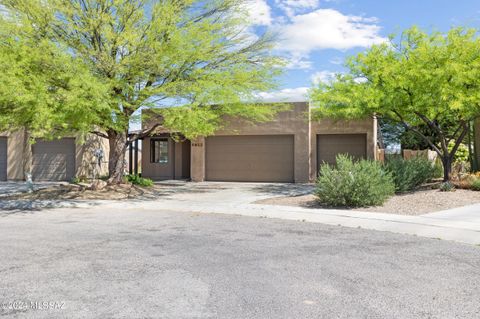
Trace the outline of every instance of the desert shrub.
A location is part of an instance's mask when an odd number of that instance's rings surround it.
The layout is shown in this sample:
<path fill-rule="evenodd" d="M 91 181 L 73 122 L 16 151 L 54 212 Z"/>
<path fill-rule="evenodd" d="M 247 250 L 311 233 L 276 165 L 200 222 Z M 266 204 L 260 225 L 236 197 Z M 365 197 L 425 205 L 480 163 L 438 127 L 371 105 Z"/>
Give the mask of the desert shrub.
<path fill-rule="evenodd" d="M 418 187 L 434 178 L 438 174 L 437 169 L 429 160 L 419 157 L 415 157 L 410 159 L 395 159 L 390 161 L 385 164 L 385 170 L 391 173 L 395 186 L 395 191 L 399 193 L 415 190 Z"/>
<path fill-rule="evenodd" d="M 145 187 L 149 187 L 153 186 L 153 182 L 151 179 L 147 178 L 140 177 L 139 175 L 131 174 L 132 175 L 127 175 L 126 178 L 127 181 L 132 183 L 132 184 Z"/>
<path fill-rule="evenodd" d="M 345 155 L 339 155 L 336 159 L 337 163 L 336 167 L 331 166 L 326 164 L 321 166 L 319 176 L 316 182 L 316 195 L 322 203 L 332 206 L 341 207 L 361 207 L 382 205 L 388 198 L 394 194 L 394 185 L 390 173 L 383 170 L 381 164 L 377 162 L 366 160 L 355 162 L 349 157 Z"/>
<path fill-rule="evenodd" d="M 107 173 L 106 175 L 102 175 L 98 176 L 99 181 L 100 180 L 107 181 L 109 179 L 109 175 Z"/>
<path fill-rule="evenodd" d="M 76 176 L 71 179 L 70 183 L 75 184 L 85 183 L 87 182 L 87 178 L 84 176 Z"/>
<path fill-rule="evenodd" d="M 441 161 L 437 158 L 437 159 L 434 164 L 434 169 L 433 178 L 437 179 L 439 178 L 443 178 L 444 171 L 443 170 L 443 165 Z"/>
<path fill-rule="evenodd" d="M 476 180 L 475 178 L 471 184 L 471 189 L 475 191 L 480 191 L 480 179 L 477 178 Z"/>
<path fill-rule="evenodd" d="M 439 190 L 443 192 L 448 192 L 455 191 L 455 187 L 454 184 L 448 181 L 441 184 Z"/>

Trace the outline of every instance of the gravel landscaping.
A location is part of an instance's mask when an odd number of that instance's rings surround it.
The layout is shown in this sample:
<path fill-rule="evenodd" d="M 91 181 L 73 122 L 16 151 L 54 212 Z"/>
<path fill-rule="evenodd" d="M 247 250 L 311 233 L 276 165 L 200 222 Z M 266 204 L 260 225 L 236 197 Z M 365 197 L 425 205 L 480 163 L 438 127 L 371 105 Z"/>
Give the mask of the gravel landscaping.
<path fill-rule="evenodd" d="M 453 192 L 441 192 L 435 189 L 428 189 L 426 190 L 421 190 L 411 193 L 396 195 L 389 199 L 383 206 L 363 208 L 355 208 L 350 210 L 395 214 L 406 215 L 419 215 L 439 211 L 480 203 L 480 192 L 458 189 Z M 312 208 L 328 208 L 321 204 L 313 194 L 312 195 L 276 197 L 254 202 L 257 204 L 292 206 Z"/>

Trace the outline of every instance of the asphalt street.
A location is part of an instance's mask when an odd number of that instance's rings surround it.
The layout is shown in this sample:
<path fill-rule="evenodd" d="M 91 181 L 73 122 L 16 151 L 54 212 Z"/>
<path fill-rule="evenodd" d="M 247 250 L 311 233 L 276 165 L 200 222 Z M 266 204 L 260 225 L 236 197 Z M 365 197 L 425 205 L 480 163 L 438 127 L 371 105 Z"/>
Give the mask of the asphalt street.
<path fill-rule="evenodd" d="M 0 266 L 0 317 L 11 318 L 352 318 L 480 318 L 480 247 L 439 240 L 368 230 L 276 219 L 138 209 L 92 209 L 66 209 L 23 212 L 19 211 L 0 214 L 0 249 L 2 253 Z"/>

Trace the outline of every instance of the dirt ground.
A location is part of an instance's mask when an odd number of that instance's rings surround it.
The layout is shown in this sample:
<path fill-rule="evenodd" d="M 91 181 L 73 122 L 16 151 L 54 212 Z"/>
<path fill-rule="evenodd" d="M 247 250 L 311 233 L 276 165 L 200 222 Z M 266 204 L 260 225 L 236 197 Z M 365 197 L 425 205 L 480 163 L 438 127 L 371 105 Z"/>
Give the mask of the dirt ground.
<path fill-rule="evenodd" d="M 407 215 L 418 215 L 455 208 L 473 204 L 480 203 L 480 192 L 458 189 L 452 192 L 441 192 L 436 189 L 425 189 L 410 193 L 396 195 L 389 199 L 383 206 L 363 208 L 356 208 L 351 210 Z M 279 205 L 313 208 L 328 208 L 321 204 L 319 200 L 313 195 L 307 195 L 291 197 L 278 197 L 257 201 L 256 204 Z"/>
<path fill-rule="evenodd" d="M 154 196 L 158 189 L 158 187 L 146 188 L 137 186 L 130 184 L 124 184 L 113 186 L 108 186 L 101 190 L 92 190 L 73 184 L 68 184 L 66 185 L 60 185 L 38 190 L 32 193 L 25 193 L 4 197 L 1 198 L 4 200 L 66 200 L 70 199 L 87 200 L 116 200 L 129 199 L 141 197 L 147 197 Z"/>

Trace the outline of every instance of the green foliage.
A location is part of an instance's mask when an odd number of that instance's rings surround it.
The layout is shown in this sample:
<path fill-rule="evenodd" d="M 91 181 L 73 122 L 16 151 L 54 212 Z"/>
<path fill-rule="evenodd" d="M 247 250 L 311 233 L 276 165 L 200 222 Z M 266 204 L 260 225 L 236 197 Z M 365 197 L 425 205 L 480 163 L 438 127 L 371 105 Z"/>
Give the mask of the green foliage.
<path fill-rule="evenodd" d="M 471 189 L 475 191 L 480 191 L 480 179 L 478 178 L 477 178 L 472 182 L 471 187 Z"/>
<path fill-rule="evenodd" d="M 383 204 L 388 198 L 394 194 L 395 187 L 391 175 L 383 170 L 381 166 L 378 162 L 366 160 L 355 162 L 349 157 L 345 155 L 339 155 L 336 160 L 338 165 L 334 167 L 326 164 L 321 166 L 319 176 L 316 182 L 316 195 L 323 204 L 339 207 L 345 206 L 348 207 L 355 207 L 374 206 Z"/>
<path fill-rule="evenodd" d="M 399 193 L 403 192 L 412 191 L 435 177 L 437 170 L 433 164 L 426 159 L 419 157 L 415 157 L 407 160 L 401 159 L 396 159 L 386 162 L 384 169 L 392 175 L 395 186 L 395 191 Z"/>
<path fill-rule="evenodd" d="M 77 64 L 85 66 L 108 88 L 108 95 L 104 101 L 108 107 L 99 106 L 92 110 L 91 124 L 107 133 L 113 131 L 125 134 L 130 121 L 138 121 L 139 117 L 136 112 L 141 108 L 151 108 L 164 117 L 163 126 L 191 138 L 208 133 L 212 134 L 221 124 L 221 115 L 233 115 L 261 120 L 276 112 L 275 108 L 259 107 L 244 107 L 244 103 L 255 99 L 255 92 L 272 90 L 276 87 L 275 77 L 280 74 L 283 61 L 271 54 L 275 38 L 267 31 L 258 37 L 251 37 L 246 30 L 249 26 L 249 20 L 242 0 L 217 0 L 213 1 L 193 0 L 182 1 L 126 0 L 92 0 L 82 4 L 77 1 L 35 0 L 4 0 L 3 4 L 8 12 L 12 25 L 23 25 L 14 34 L 33 42 L 37 39 L 55 44 L 66 54 L 75 55 Z M 168 108 L 172 103 L 183 107 Z M 84 81 L 88 85 L 92 82 Z"/>
<path fill-rule="evenodd" d="M 455 154 L 454 158 L 454 162 L 468 162 L 469 160 L 469 153 L 468 146 L 464 144 L 460 144 L 456 153 Z M 450 151 L 452 150 L 454 146 L 454 142 L 452 141 L 448 144 L 448 148 Z"/>
<path fill-rule="evenodd" d="M 154 184 L 152 180 L 148 178 L 144 178 L 139 176 L 140 175 L 130 174 L 132 175 L 127 175 L 126 178 L 127 181 L 132 183 L 132 184 L 144 187 L 152 187 Z"/>
<path fill-rule="evenodd" d="M 434 164 L 434 173 L 433 178 L 437 179 L 442 177 L 444 173 L 443 170 L 443 164 L 437 159 Z"/>
<path fill-rule="evenodd" d="M 70 182 L 73 184 L 78 184 L 87 182 L 87 178 L 84 176 L 76 176 L 72 178 Z"/>
<path fill-rule="evenodd" d="M 439 190 L 442 192 L 448 192 L 455 191 L 455 187 L 454 184 L 449 181 L 448 181 L 441 183 Z"/>
<path fill-rule="evenodd" d="M 416 133 L 410 130 L 406 130 L 401 134 L 399 139 L 402 147 L 402 149 L 420 150 L 431 149 L 431 147 L 428 142 Z M 436 136 L 435 132 L 424 125 L 419 125 L 418 129 L 423 135 L 428 137 L 433 143 L 437 144 L 440 142 Z"/>
<path fill-rule="evenodd" d="M 29 131 L 32 138 L 39 137 L 53 138 L 76 132 L 84 133 L 90 131 L 92 122 L 98 120 L 95 110 L 107 110 L 104 100 L 107 96 L 106 88 L 85 66 L 81 61 L 68 54 L 55 44 L 45 39 L 30 39 L 17 36 L 21 32 L 19 27 L 10 25 L 0 17 L 0 131 L 5 130 L 13 131 L 24 127 Z"/>
<path fill-rule="evenodd" d="M 393 38 L 391 42 L 373 46 L 366 51 L 351 58 L 348 62 L 349 73 L 337 76 L 335 80 L 327 84 L 323 83 L 311 90 L 311 99 L 318 106 L 314 112 L 314 117 L 330 117 L 344 119 L 366 118 L 375 114 L 379 117 L 389 119 L 401 124 L 418 135 L 449 165 L 446 160 L 456 149 L 448 150 L 446 146 L 449 140 L 453 140 L 456 145 L 461 144 L 468 131 L 468 123 L 480 114 L 480 42 L 476 29 L 453 29 L 446 34 L 437 32 L 428 35 L 417 28 L 411 28 L 403 33 L 397 44 Z M 437 134 L 434 140 L 422 132 L 421 128 L 427 126 Z"/>

